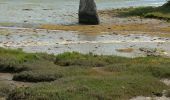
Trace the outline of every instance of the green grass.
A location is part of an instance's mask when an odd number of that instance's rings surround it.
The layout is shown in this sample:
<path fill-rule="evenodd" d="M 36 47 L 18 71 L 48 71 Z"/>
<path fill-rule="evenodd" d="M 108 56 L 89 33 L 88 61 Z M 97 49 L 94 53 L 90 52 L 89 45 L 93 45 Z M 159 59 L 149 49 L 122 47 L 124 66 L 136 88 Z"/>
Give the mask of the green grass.
<path fill-rule="evenodd" d="M 168 90 L 170 87 L 166 85 L 159 80 L 162 78 L 170 78 L 170 58 L 156 57 L 149 57 L 129 58 L 113 56 L 101 56 L 90 54 L 82 54 L 74 52 L 70 53 L 65 53 L 54 56 L 54 55 L 43 54 L 31 53 L 25 53 L 20 50 L 11 50 L 0 48 L 0 55 L 4 55 L 1 58 L 0 63 L 7 60 L 10 64 L 13 61 L 12 65 L 12 69 L 4 70 L 10 73 L 15 72 L 13 79 L 17 81 L 31 82 L 35 82 L 38 84 L 33 84 L 33 86 L 29 87 L 16 88 L 5 94 L 8 96 L 8 100 L 113 100 L 127 100 L 130 98 L 137 96 L 152 96 L 155 94 L 161 94 L 163 90 Z M 19 65 L 22 68 L 27 68 L 23 70 L 17 71 L 15 70 L 19 68 L 15 64 Z M 4 68 L 5 65 L 9 65 L 7 62 L 2 66 L 0 66 L 0 69 Z M 1 72 L 5 72 L 2 69 Z"/>
<path fill-rule="evenodd" d="M 123 57 L 116 57 L 116 59 L 113 58 L 115 57 L 103 56 L 99 56 L 91 54 L 87 55 L 80 54 L 75 52 L 71 53 L 67 53 L 61 54 L 56 56 L 56 60 L 55 63 L 62 66 L 68 66 L 72 65 L 81 66 L 98 67 L 102 67 L 110 64 L 114 62 L 118 62 L 119 60 L 119 63 L 123 63 L 125 61 L 121 58 Z M 129 60 L 125 58 L 123 58 L 126 60 Z"/>
<path fill-rule="evenodd" d="M 26 100 L 34 100 L 32 99 L 38 100 L 43 98 L 43 100 L 94 100 L 112 100 L 114 97 L 114 100 L 124 100 L 137 96 L 141 95 L 146 96 L 152 95 L 153 91 L 155 93 L 161 93 L 163 88 L 164 89 L 168 87 L 161 83 L 156 79 L 152 77 L 147 76 L 135 75 L 115 75 L 111 76 L 76 76 L 71 78 L 67 78 L 56 81 L 50 84 L 44 83 L 46 84 L 39 84 L 36 86 L 28 88 L 21 88 L 13 91 L 9 96 L 9 100 L 13 99 L 16 100 L 21 100 L 21 98 L 26 98 Z"/>
<path fill-rule="evenodd" d="M 167 4 L 164 5 L 159 7 L 144 7 L 130 8 L 123 9 L 118 11 L 119 15 L 122 16 L 138 16 L 148 18 L 152 18 L 161 19 L 169 21 L 170 19 L 170 9 L 169 11 L 170 7 L 168 2 Z"/>
<path fill-rule="evenodd" d="M 27 70 L 31 69 L 30 68 L 29 64 L 30 65 L 32 65 L 33 62 L 34 64 L 34 62 L 42 60 L 42 61 L 45 60 L 49 61 L 54 59 L 55 58 L 51 55 L 43 54 L 38 53 L 40 54 L 36 53 L 38 54 L 29 53 L 25 53 L 21 50 L 8 50 L 1 48 L 0 49 L 0 71 L 3 72 L 19 72 Z M 27 67 L 28 65 L 29 67 Z"/>
<path fill-rule="evenodd" d="M 37 82 L 44 82 L 48 81 L 50 81 L 48 82 L 53 81 L 57 79 L 62 77 L 62 75 L 60 74 L 58 74 L 52 71 L 47 71 L 49 70 L 45 71 L 41 72 L 43 71 L 25 71 L 15 75 L 13 78 L 13 80 L 18 81 L 22 81 Z"/>

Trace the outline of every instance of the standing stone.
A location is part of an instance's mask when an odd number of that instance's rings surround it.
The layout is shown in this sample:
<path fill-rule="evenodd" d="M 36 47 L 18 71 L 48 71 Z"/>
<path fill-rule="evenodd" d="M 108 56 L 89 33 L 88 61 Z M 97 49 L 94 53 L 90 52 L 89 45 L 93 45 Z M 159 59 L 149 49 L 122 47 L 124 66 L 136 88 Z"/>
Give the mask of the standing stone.
<path fill-rule="evenodd" d="M 97 12 L 96 4 L 95 4 L 94 0 L 80 0 L 79 11 L 79 23 L 82 24 L 89 24 L 94 25 L 99 24 L 99 18 Z"/>

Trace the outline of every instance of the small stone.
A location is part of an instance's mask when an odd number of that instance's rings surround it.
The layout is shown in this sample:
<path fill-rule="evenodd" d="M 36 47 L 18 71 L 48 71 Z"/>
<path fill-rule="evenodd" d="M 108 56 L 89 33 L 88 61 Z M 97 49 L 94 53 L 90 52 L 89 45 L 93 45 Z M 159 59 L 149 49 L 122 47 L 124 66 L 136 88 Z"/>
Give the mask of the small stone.
<path fill-rule="evenodd" d="M 25 8 L 27 9 L 21 9 L 25 11 L 30 11 L 34 9 Z"/>
<path fill-rule="evenodd" d="M 152 92 L 152 94 L 158 97 L 162 97 L 164 95 L 162 93 L 158 93 Z"/>

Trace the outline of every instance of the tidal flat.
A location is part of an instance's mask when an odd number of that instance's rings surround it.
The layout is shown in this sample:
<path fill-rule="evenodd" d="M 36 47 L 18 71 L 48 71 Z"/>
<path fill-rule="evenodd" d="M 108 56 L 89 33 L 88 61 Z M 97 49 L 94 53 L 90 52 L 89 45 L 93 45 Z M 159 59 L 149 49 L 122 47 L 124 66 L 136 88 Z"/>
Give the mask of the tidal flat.
<path fill-rule="evenodd" d="M 0 100 L 82 100 L 170 100 L 170 29 L 169 16 L 170 12 L 167 10 L 167 6 L 161 6 L 167 1 L 165 0 L 96 0 L 99 15 L 101 23 L 98 25 L 82 25 L 78 24 L 78 10 L 79 0 L 48 0 L 48 2 L 45 0 L 0 0 L 0 10 L 1 14 L 0 19 Z"/>

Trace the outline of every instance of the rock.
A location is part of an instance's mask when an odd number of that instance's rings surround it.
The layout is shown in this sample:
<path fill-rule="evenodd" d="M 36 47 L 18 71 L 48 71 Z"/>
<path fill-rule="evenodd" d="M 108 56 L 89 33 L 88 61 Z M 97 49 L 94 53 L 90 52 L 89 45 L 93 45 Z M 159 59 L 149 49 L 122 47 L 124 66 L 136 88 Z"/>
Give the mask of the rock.
<path fill-rule="evenodd" d="M 139 52 L 140 51 L 144 53 L 148 56 L 166 56 L 167 55 L 165 51 L 160 49 L 154 48 L 139 48 Z"/>
<path fill-rule="evenodd" d="M 32 11 L 34 9 L 25 8 L 27 9 L 21 9 L 24 11 Z"/>
<path fill-rule="evenodd" d="M 152 94 L 158 97 L 162 97 L 164 95 L 162 93 L 158 93 L 152 92 Z"/>
<path fill-rule="evenodd" d="M 79 23 L 82 24 L 88 24 L 95 25 L 100 23 L 99 18 L 97 12 L 96 4 L 95 4 L 94 0 L 80 0 L 79 11 Z"/>

